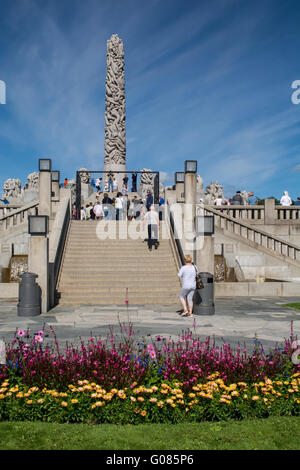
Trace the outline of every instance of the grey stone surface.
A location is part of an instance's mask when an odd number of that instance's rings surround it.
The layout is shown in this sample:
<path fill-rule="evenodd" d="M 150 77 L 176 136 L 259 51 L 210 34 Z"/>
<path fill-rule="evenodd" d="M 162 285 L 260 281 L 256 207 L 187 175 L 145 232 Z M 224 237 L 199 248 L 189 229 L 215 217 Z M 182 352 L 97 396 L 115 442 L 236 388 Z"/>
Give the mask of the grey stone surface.
<path fill-rule="evenodd" d="M 233 299 L 216 299 L 216 315 L 208 316 L 195 316 L 191 318 L 184 318 L 180 316 L 181 310 L 179 305 L 143 306 L 107 306 L 80 306 L 68 307 L 58 306 L 46 314 L 35 317 L 17 317 L 17 302 L 0 302 L 0 338 L 8 342 L 12 339 L 17 328 L 29 329 L 33 334 L 42 328 L 44 324 L 53 327 L 60 346 L 63 347 L 66 343 L 79 344 L 81 340 L 86 340 L 91 336 L 105 338 L 109 335 L 111 326 L 115 333 L 119 334 L 119 324 L 133 324 L 136 338 L 149 337 L 159 335 L 176 340 L 180 334 L 189 329 L 203 341 L 209 336 L 220 346 L 224 342 L 230 343 L 233 348 L 240 344 L 246 344 L 248 352 L 252 352 L 255 335 L 262 343 L 266 351 L 277 343 L 284 344 L 284 338 L 288 338 L 292 320 L 295 334 L 300 334 L 300 312 L 284 306 L 285 303 L 300 301 L 299 298 L 270 298 L 263 299 L 253 298 L 235 298 Z M 46 340 L 51 344 L 51 335 Z"/>

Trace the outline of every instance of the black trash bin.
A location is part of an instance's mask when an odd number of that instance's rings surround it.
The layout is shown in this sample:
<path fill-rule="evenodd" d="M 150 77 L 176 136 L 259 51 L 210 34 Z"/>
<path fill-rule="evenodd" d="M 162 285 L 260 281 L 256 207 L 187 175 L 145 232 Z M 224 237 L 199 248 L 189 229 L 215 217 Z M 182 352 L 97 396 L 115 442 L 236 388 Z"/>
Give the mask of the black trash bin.
<path fill-rule="evenodd" d="M 193 313 L 196 315 L 215 315 L 214 294 L 214 280 L 212 274 L 207 272 L 202 272 L 198 274 L 200 274 L 202 279 L 203 284 L 203 288 L 195 290 L 193 302 L 194 302 Z"/>
<path fill-rule="evenodd" d="M 21 278 L 21 282 L 19 286 L 19 301 L 17 309 L 18 316 L 36 316 L 41 314 L 41 289 L 39 285 L 35 281 L 38 275 L 30 272 L 26 272 L 18 276 Z"/>

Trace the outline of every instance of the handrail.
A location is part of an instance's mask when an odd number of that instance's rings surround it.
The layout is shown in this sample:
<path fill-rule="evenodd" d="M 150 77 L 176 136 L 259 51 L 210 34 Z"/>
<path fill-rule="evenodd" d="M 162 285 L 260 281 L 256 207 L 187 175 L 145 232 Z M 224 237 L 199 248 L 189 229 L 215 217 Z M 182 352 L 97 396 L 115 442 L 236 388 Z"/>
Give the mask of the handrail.
<path fill-rule="evenodd" d="M 260 245 L 265 248 L 267 248 L 274 252 L 278 254 L 283 255 L 292 260 L 300 263 L 300 246 L 294 244 L 264 231 L 239 219 L 236 219 L 225 214 L 217 210 L 207 206 L 204 206 L 204 213 L 211 213 L 220 218 L 221 219 L 226 220 L 226 224 L 230 223 L 235 226 L 239 226 L 239 235 L 242 237 L 259 244 Z M 254 240 L 250 240 L 249 236 L 249 232 L 254 234 Z M 256 241 L 255 234 L 259 235 L 260 243 Z M 281 252 L 284 245 L 286 248 L 286 253 Z M 266 246 L 263 245 L 263 239 L 267 240 L 266 241 Z M 279 248 L 280 246 L 280 251 L 276 250 Z M 246 232 L 246 236 L 244 235 Z"/>
<path fill-rule="evenodd" d="M 169 227 L 171 228 L 170 233 L 171 238 L 174 244 L 175 250 L 178 257 L 177 262 L 178 265 L 180 261 L 179 269 L 184 263 L 184 255 L 179 237 L 178 236 L 175 224 L 174 219 L 168 200 L 166 202 L 167 212 L 166 210 Z"/>
<path fill-rule="evenodd" d="M 37 211 L 39 204 L 39 200 L 34 200 L 36 201 L 31 202 L 16 209 L 11 211 L 3 217 L 0 218 L 0 226 L 2 231 L 7 230 L 13 227 L 26 221 L 28 215 L 35 215 Z"/>
<path fill-rule="evenodd" d="M 68 197 L 60 201 L 60 203 L 53 225 L 49 242 L 49 266 L 51 273 L 50 280 L 51 278 L 50 287 L 50 307 L 54 306 L 56 301 L 55 294 L 62 262 L 67 236 L 69 229 L 71 217 L 71 207 L 70 198 Z"/>

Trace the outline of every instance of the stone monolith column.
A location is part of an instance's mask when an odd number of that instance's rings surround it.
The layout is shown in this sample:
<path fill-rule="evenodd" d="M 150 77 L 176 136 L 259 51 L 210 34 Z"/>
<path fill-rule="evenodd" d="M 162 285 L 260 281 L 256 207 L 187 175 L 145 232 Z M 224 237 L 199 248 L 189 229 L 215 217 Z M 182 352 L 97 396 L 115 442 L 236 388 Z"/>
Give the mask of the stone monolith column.
<path fill-rule="evenodd" d="M 124 48 L 122 40 L 115 34 L 107 41 L 106 72 L 106 87 L 105 110 L 105 133 L 104 156 L 104 171 L 126 171 L 126 150 L 125 113 L 125 89 L 124 66 Z"/>

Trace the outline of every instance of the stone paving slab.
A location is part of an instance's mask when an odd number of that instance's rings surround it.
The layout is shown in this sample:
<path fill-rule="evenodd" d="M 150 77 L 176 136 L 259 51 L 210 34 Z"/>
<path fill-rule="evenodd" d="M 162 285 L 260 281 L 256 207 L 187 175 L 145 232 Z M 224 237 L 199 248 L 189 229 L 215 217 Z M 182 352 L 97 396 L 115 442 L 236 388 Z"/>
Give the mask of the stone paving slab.
<path fill-rule="evenodd" d="M 17 328 L 28 329 L 34 334 L 45 325 L 53 326 L 60 346 L 64 346 L 67 341 L 75 345 L 91 336 L 106 338 L 109 334 L 109 327 L 113 326 L 114 332 L 119 333 L 119 323 L 126 324 L 132 322 L 137 338 L 159 335 L 176 340 L 181 333 L 189 329 L 203 341 L 209 336 L 215 339 L 216 344 L 221 345 L 225 341 L 235 347 L 239 344 L 245 344 L 251 353 L 253 348 L 253 340 L 256 334 L 258 340 L 262 340 L 265 350 L 277 343 L 283 343 L 285 338 L 289 337 L 291 321 L 293 321 L 294 331 L 300 338 L 300 312 L 284 306 L 285 303 L 300 302 L 299 298 L 232 298 L 216 299 L 216 315 L 198 315 L 191 318 L 180 316 L 181 309 L 179 304 L 170 305 L 112 306 L 86 305 L 74 306 L 65 306 L 59 305 L 46 314 L 34 317 L 17 317 L 17 302 L 0 302 L 0 338 L 10 342 Z"/>

